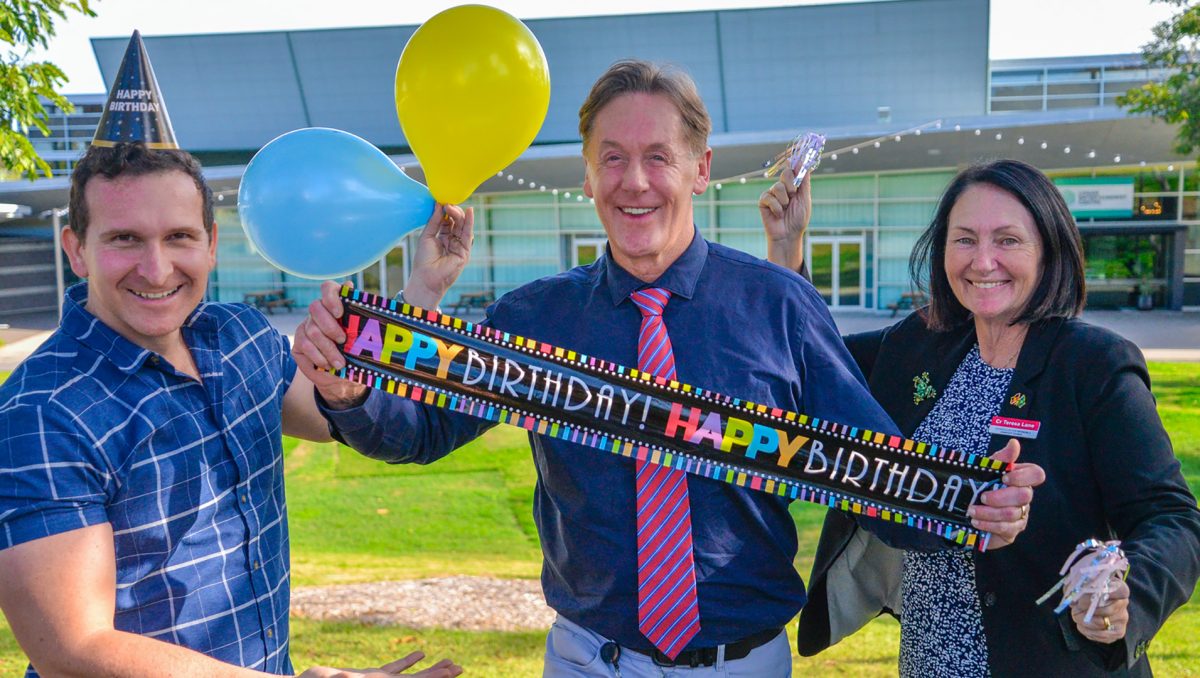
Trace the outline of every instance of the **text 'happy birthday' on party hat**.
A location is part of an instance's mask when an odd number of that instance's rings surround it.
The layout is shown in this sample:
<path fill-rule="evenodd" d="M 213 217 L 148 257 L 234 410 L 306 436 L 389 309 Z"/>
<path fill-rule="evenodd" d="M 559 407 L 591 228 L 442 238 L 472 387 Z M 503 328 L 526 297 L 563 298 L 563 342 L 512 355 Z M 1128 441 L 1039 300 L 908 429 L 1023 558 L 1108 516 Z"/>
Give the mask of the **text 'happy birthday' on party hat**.
<path fill-rule="evenodd" d="M 92 143 L 97 146 L 111 147 L 124 142 L 142 142 L 150 149 L 179 149 L 164 101 L 139 32 L 134 31 L 107 100 Z"/>

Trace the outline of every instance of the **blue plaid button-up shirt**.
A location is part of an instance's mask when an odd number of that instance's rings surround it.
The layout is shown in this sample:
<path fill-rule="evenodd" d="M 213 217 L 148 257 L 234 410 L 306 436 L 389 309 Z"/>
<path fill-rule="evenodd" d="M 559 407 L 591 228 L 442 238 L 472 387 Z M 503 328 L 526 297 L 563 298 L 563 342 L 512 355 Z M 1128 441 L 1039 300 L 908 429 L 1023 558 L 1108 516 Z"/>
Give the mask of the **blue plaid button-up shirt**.
<path fill-rule="evenodd" d="M 85 310 L 87 283 L 68 289 L 62 326 L 0 386 L 0 549 L 91 525 L 112 524 L 116 559 L 116 628 L 184 646 L 229 663 L 281 674 L 293 673 L 288 653 L 289 559 L 281 436 L 282 400 L 296 370 L 285 339 L 257 311 L 241 305 L 201 304 L 181 329 L 203 380 L 199 382 L 177 371 L 161 357 L 126 340 Z"/>

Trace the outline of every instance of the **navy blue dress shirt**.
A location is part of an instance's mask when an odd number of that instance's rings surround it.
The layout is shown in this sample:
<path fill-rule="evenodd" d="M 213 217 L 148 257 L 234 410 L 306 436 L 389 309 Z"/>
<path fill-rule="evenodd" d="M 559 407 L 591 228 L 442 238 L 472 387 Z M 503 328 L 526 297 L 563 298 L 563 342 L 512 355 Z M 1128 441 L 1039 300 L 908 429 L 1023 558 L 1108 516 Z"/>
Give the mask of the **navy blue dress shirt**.
<path fill-rule="evenodd" d="M 798 275 L 741 252 L 703 240 L 697 232 L 685 253 L 656 281 L 645 285 L 605 255 L 595 263 L 530 283 L 504 296 L 488 310 L 490 326 L 626 365 L 635 365 L 641 314 L 628 296 L 640 287 L 663 287 L 673 294 L 662 315 L 673 345 L 679 380 L 721 393 L 884 432 L 896 432 L 895 426 L 870 395 L 819 294 Z M 547 602 L 560 614 L 627 647 L 648 651 L 652 646 L 638 630 L 634 461 L 548 437 L 529 435 L 538 476 L 533 510 L 544 555 L 542 581 Z M 687 648 L 712 647 L 788 623 L 806 601 L 803 583 L 793 564 L 798 542 L 795 527 L 784 498 L 690 475 L 687 480 L 691 507 L 701 629 Z M 430 463 L 482 433 L 491 424 L 373 391 L 361 407 L 326 414 L 337 436 L 367 456 L 393 462 Z"/>

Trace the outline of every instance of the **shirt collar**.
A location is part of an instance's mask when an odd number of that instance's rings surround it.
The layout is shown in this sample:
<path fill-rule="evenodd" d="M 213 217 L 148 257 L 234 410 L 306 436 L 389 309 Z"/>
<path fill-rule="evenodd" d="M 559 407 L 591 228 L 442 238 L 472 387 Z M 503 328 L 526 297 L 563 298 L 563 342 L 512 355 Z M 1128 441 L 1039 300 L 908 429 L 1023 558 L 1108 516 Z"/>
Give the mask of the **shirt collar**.
<path fill-rule="evenodd" d="M 630 294 L 639 289 L 653 287 L 666 289 L 674 296 L 691 299 L 700 276 L 706 262 L 709 248 L 707 243 L 693 226 L 693 237 L 687 249 L 653 282 L 647 283 L 637 278 L 617 264 L 612 256 L 610 246 L 606 245 L 603 280 L 608 285 L 614 306 L 618 305 L 629 298 Z"/>
<path fill-rule="evenodd" d="M 65 291 L 61 328 L 64 333 L 104 356 L 124 373 L 131 374 L 140 369 L 147 359 L 156 354 L 123 337 L 87 310 L 88 289 L 86 281 L 72 286 Z M 183 326 L 192 330 L 206 331 L 215 328 L 215 320 L 206 310 L 207 303 L 201 303 L 189 316 Z M 187 342 L 189 332 L 185 332 L 184 337 Z"/>

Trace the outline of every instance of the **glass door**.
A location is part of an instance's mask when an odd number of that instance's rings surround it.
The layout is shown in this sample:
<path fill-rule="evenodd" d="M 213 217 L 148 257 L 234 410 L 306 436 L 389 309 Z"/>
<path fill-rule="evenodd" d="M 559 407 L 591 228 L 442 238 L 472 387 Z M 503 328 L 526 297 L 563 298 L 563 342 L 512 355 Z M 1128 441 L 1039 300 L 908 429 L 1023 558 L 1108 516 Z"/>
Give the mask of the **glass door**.
<path fill-rule="evenodd" d="M 863 238 L 859 236 L 824 236 L 808 238 L 806 256 L 814 285 L 827 304 L 833 308 L 861 308 L 863 304 L 864 282 L 864 255 Z"/>
<path fill-rule="evenodd" d="M 572 266 L 576 267 L 589 264 L 595 261 L 605 252 L 606 238 L 588 237 L 575 236 L 573 240 L 572 259 Z"/>
<path fill-rule="evenodd" d="M 388 298 L 393 298 L 401 291 L 407 279 L 406 270 L 406 243 L 402 241 L 401 244 L 391 250 L 382 259 L 363 270 L 359 284 L 364 290 L 379 294 Z"/>

